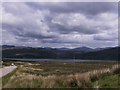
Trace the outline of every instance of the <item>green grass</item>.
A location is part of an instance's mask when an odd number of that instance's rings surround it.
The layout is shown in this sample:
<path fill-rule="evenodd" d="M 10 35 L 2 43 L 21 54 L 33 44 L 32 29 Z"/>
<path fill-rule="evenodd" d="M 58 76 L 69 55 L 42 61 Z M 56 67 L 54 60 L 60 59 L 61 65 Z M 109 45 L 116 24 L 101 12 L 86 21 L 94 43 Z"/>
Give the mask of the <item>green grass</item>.
<path fill-rule="evenodd" d="M 114 74 L 116 75 L 112 75 L 104 76 L 100 78 L 94 82 L 92 82 L 92 85 L 95 86 L 96 85 L 102 88 L 120 88 L 120 83 L 119 82 L 120 78 L 120 74 Z"/>

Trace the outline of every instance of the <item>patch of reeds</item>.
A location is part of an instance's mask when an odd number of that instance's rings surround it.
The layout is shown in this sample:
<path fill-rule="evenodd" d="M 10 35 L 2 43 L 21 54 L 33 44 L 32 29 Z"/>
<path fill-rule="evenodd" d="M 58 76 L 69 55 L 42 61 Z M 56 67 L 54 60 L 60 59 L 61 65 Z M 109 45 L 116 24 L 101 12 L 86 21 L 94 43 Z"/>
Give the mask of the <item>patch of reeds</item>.
<path fill-rule="evenodd" d="M 67 75 L 59 75 L 61 76 L 55 75 L 50 75 L 46 76 L 38 75 L 40 76 L 34 75 L 20 74 L 20 73 L 16 75 L 12 76 L 8 83 L 3 87 L 5 88 L 7 87 L 12 88 L 55 88 L 60 87 L 58 88 L 67 87 L 78 87 L 76 88 L 80 87 L 79 88 L 83 87 L 86 88 L 91 87 L 90 82 L 98 79 L 102 76 L 114 74 L 116 74 L 120 73 L 119 70 L 120 72 L 120 66 L 117 64 L 115 65 L 111 68 L 107 68 L 100 70 L 96 70 L 83 73 L 78 73 Z"/>

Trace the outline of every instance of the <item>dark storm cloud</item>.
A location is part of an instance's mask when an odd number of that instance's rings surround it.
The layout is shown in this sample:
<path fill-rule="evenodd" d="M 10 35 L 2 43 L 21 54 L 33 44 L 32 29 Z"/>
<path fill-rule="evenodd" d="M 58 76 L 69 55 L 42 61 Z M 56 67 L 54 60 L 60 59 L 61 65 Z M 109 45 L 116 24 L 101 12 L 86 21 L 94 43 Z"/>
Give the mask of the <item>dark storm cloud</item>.
<path fill-rule="evenodd" d="M 109 37 L 105 37 L 107 36 L 102 37 L 98 36 L 96 36 L 95 35 L 94 40 L 107 41 L 115 41 L 115 40 L 119 38 L 117 37 L 111 37 L 113 36 Z"/>
<path fill-rule="evenodd" d="M 93 15 L 105 12 L 112 12 L 117 13 L 118 6 L 116 5 L 119 3 L 115 2 L 114 3 L 112 2 L 105 2 L 107 3 L 103 2 L 83 2 L 79 3 L 73 2 L 65 2 L 67 3 L 63 2 L 59 3 L 54 2 L 44 3 L 29 3 L 31 2 L 27 3 L 28 5 L 34 9 L 39 9 L 43 10 L 44 9 L 48 9 L 52 12 L 55 13 L 53 12 L 58 13 L 69 13 L 73 12 L 71 13 L 75 12 L 73 13 L 77 12 L 86 14 L 91 15 Z"/>
<path fill-rule="evenodd" d="M 45 38 L 53 38 L 56 36 L 54 35 L 49 35 L 47 36 L 46 34 L 46 36 L 40 33 L 38 33 L 34 32 L 35 28 L 30 28 L 30 29 L 25 28 L 24 30 L 24 28 L 22 28 L 26 26 L 21 26 L 23 27 L 19 26 L 14 26 L 6 24 L 2 24 L 2 28 L 8 31 L 8 33 L 13 33 L 13 35 L 18 35 L 16 36 L 27 38 L 25 37 L 34 38 L 42 39 Z M 25 29 L 26 29 L 27 29 L 27 30 L 26 31 L 32 29 L 33 32 L 25 32 L 25 30 Z"/>
<path fill-rule="evenodd" d="M 62 34 L 68 34 L 76 31 L 77 32 L 81 34 L 94 34 L 99 33 L 99 31 L 95 29 L 91 28 L 92 29 L 88 28 L 84 27 L 85 26 L 74 27 L 66 26 L 68 27 L 57 24 L 55 24 L 55 26 L 53 28 L 57 31 Z"/>
<path fill-rule="evenodd" d="M 52 25 L 48 23 L 49 27 L 53 30 L 52 31 L 56 32 L 60 34 L 67 34 L 77 32 L 80 34 L 96 34 L 100 32 L 100 31 L 93 28 L 89 28 L 82 26 L 77 27 L 71 26 L 69 26 L 65 25 L 65 26 L 57 24 L 52 24 Z"/>

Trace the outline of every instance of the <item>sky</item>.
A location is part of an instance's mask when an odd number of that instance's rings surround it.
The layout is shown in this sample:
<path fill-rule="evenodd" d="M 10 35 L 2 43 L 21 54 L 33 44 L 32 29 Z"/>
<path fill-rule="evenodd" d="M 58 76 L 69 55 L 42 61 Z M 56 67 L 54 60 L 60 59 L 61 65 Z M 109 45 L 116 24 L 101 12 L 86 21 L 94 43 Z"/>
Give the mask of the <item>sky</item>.
<path fill-rule="evenodd" d="M 116 2 L 6 2 L 2 3 L 2 20 L 0 20 L 2 24 L 2 44 L 7 45 L 27 46 L 34 47 L 50 47 L 59 48 L 63 47 L 67 48 L 86 47 L 98 48 L 107 47 L 113 47 L 118 45 L 118 3 Z"/>

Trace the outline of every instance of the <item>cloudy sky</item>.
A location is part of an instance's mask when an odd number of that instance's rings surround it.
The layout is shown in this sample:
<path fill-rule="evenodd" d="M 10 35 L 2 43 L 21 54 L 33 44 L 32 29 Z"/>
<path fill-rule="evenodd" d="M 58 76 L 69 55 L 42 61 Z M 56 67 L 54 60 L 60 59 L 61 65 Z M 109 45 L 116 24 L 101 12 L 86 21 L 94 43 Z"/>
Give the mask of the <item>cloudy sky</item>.
<path fill-rule="evenodd" d="M 80 2 L 45 2 L 46 3 L 40 2 L 4 2 L 2 5 L 2 44 L 13 45 L 25 46 L 40 47 L 57 47 L 55 48 L 63 47 L 72 48 L 85 46 L 94 48 L 99 47 L 106 47 L 117 46 L 118 44 L 118 12 L 117 1 L 116 3 L 110 2 Z"/>

